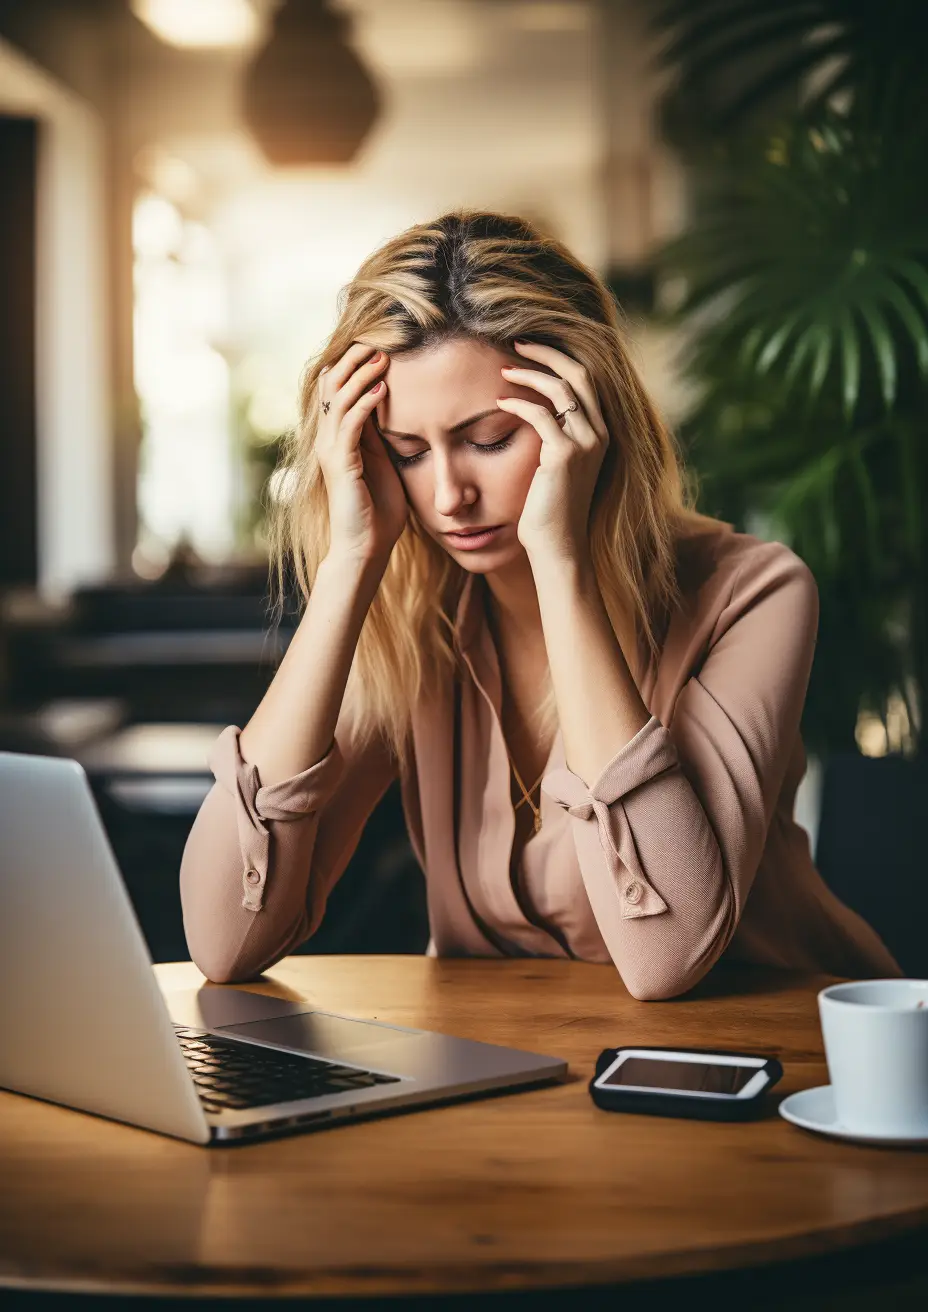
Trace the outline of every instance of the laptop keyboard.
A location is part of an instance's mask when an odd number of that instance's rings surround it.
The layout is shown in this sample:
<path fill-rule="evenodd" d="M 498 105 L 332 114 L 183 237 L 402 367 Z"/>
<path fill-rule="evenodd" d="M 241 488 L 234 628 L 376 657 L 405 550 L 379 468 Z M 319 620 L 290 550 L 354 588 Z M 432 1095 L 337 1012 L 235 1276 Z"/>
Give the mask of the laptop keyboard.
<path fill-rule="evenodd" d="M 206 1032 L 175 1024 L 174 1028 L 185 1060 L 205 1110 L 213 1113 L 257 1107 L 355 1090 L 398 1081 L 398 1077 L 354 1067 L 343 1066 L 312 1057 L 295 1055 L 239 1042 L 224 1040 Z"/>

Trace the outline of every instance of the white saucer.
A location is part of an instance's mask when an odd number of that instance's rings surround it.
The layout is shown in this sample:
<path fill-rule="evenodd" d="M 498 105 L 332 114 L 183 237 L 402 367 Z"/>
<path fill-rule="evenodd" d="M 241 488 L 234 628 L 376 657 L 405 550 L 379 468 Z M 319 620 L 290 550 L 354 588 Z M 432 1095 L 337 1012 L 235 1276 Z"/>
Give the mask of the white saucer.
<path fill-rule="evenodd" d="M 909 1136 L 893 1134 L 880 1135 L 858 1133 L 847 1128 L 838 1122 L 835 1109 L 832 1086 L 826 1085 L 800 1091 L 789 1096 L 780 1103 L 779 1112 L 788 1121 L 804 1129 L 854 1142 L 887 1146 L 928 1146 L 928 1130 L 923 1134 Z"/>

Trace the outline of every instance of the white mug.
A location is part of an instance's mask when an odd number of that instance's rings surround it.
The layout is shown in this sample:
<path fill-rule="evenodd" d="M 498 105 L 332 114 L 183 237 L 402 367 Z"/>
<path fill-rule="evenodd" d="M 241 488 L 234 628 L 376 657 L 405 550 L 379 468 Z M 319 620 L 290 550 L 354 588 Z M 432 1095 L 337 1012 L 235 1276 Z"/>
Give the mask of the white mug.
<path fill-rule="evenodd" d="M 928 980 L 906 979 L 881 979 L 839 984 L 824 989 L 817 995 L 826 1055 L 838 1122 L 852 1132 L 874 1135 L 928 1137 Z"/>

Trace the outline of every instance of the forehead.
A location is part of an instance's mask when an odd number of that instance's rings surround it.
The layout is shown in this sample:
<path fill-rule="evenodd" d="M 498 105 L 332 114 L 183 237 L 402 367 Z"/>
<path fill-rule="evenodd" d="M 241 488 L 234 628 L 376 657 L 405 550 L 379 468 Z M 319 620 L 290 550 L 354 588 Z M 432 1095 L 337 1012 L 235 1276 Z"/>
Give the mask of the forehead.
<path fill-rule="evenodd" d="M 515 362 L 515 355 L 472 340 L 454 340 L 426 350 L 391 358 L 385 375 L 389 392 L 377 410 L 383 426 L 414 431 L 426 424 L 439 428 L 449 428 L 460 420 L 492 405 L 496 397 L 504 394 L 505 384 L 500 372 L 501 366 Z"/>
<path fill-rule="evenodd" d="M 392 357 L 385 373 L 389 393 L 376 408 L 377 420 L 383 428 L 421 435 L 449 430 L 460 422 L 486 410 L 493 410 L 496 399 L 507 395 L 537 403 L 544 400 L 536 389 L 505 379 L 500 372 L 503 365 L 513 365 L 548 374 L 554 371 L 513 351 L 498 348 L 470 339 L 456 339 L 417 353 Z"/>

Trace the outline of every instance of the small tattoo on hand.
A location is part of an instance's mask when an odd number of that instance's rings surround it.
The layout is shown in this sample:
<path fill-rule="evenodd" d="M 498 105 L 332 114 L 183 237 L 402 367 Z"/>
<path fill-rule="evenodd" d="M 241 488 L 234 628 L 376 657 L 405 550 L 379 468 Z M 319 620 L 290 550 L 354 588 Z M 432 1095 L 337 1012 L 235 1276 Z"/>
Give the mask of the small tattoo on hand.
<path fill-rule="evenodd" d="M 322 402 L 323 413 L 327 415 L 329 411 L 330 407 L 330 402 L 326 400 Z"/>

